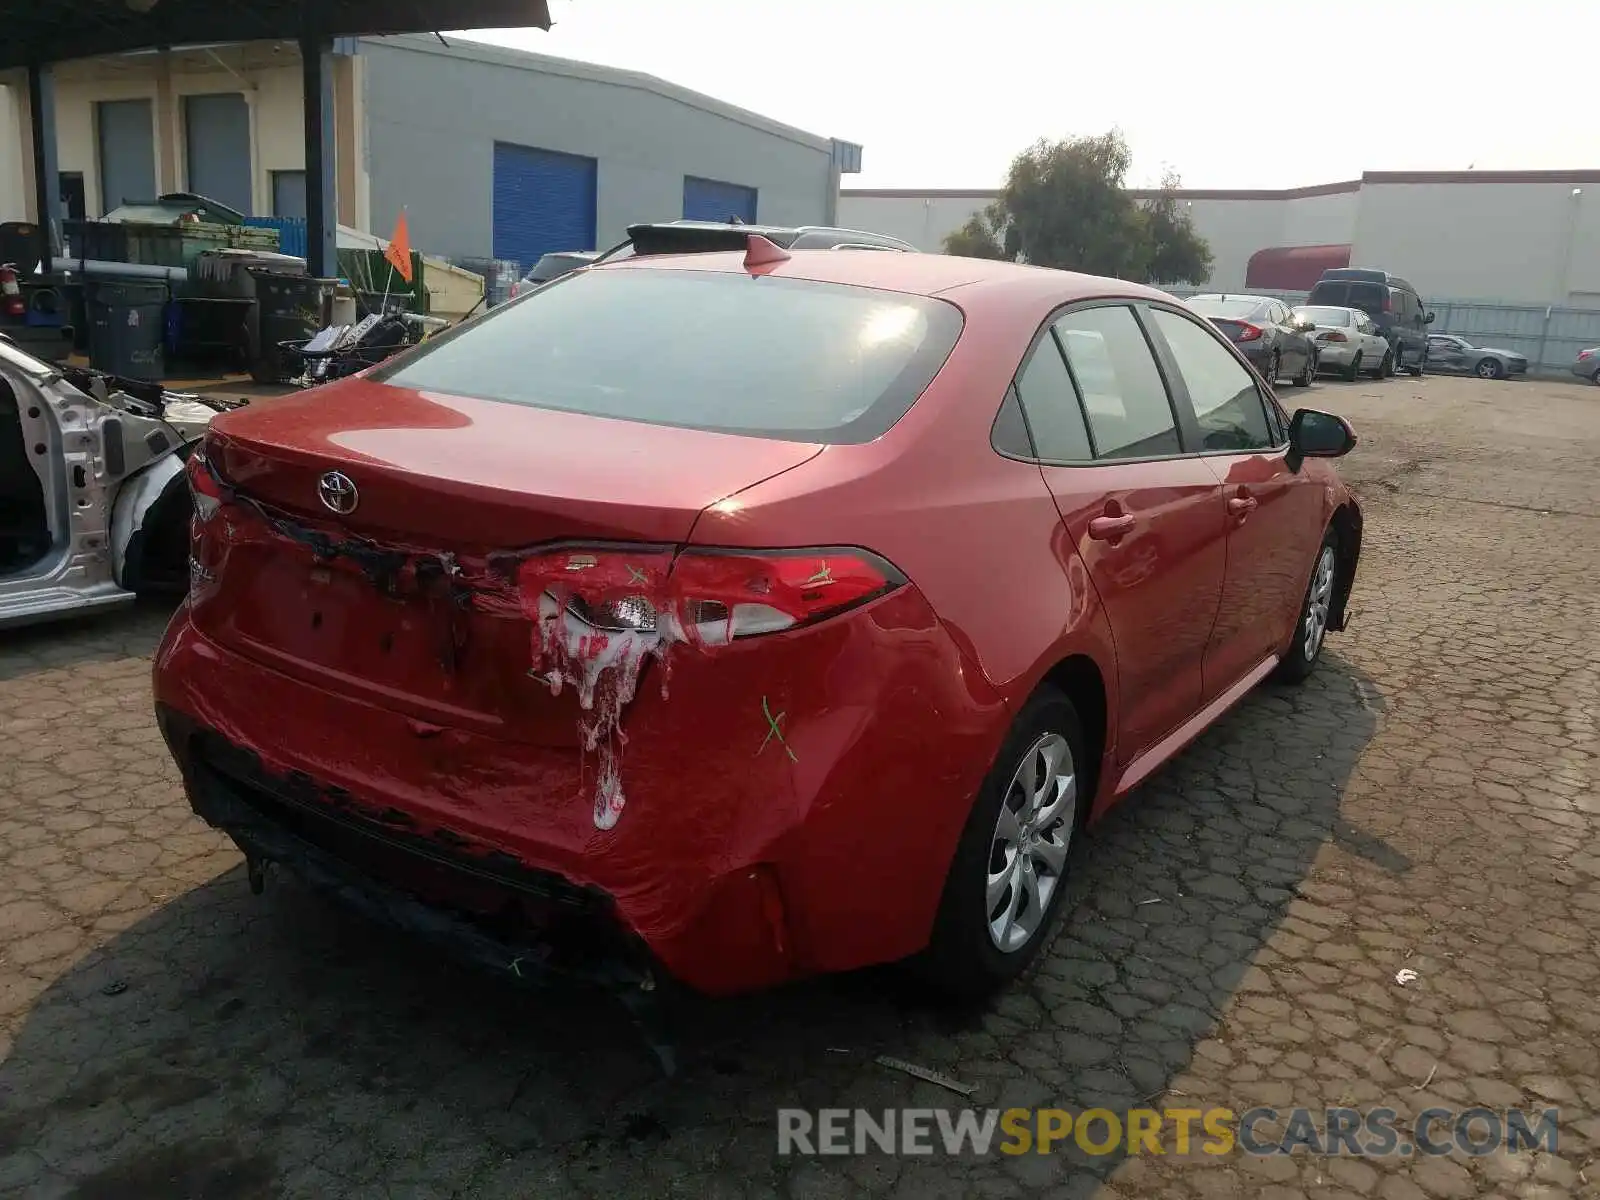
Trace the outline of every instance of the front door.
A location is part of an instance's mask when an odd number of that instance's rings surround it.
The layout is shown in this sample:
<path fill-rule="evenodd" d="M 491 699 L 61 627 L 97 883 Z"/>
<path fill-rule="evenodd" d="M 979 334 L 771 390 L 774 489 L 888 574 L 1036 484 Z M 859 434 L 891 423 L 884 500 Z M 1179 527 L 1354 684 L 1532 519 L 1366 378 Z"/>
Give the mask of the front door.
<path fill-rule="evenodd" d="M 1446 371 L 1459 371 L 1464 369 L 1464 350 L 1461 342 L 1457 339 L 1445 336 L 1431 336 L 1428 341 L 1428 362 L 1436 369 Z"/>
<path fill-rule="evenodd" d="M 1181 387 L 1174 387 L 1175 402 L 1192 410 L 1205 463 L 1222 485 L 1227 531 L 1225 582 L 1202 667 L 1203 695 L 1210 701 L 1288 643 L 1307 583 L 1322 505 L 1321 491 L 1288 464 L 1285 433 L 1252 375 L 1211 331 L 1189 316 L 1165 309 L 1153 309 L 1152 327 L 1162 338 Z"/>
<path fill-rule="evenodd" d="M 1130 305 L 1113 304 L 1069 310 L 1046 331 L 1018 377 L 1018 391 L 1067 536 L 1085 563 L 1112 630 L 1117 664 L 1117 758 L 1125 764 L 1193 715 L 1202 704 L 1202 663 L 1223 584 L 1226 526 L 1220 482 L 1201 458 L 1183 455 L 1171 401 L 1141 323 Z"/>

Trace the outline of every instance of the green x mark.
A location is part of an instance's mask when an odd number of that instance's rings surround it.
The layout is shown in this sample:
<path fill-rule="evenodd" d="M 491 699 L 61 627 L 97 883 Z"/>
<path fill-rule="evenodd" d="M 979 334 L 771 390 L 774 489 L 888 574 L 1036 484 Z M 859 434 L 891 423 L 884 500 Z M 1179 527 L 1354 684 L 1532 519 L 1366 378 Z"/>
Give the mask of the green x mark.
<path fill-rule="evenodd" d="M 798 763 L 798 758 L 784 737 L 781 727 L 781 723 L 786 716 L 786 712 L 781 712 L 774 716 L 769 707 L 768 698 L 764 695 L 762 699 L 762 707 L 769 726 L 769 730 L 758 752 L 758 757 L 775 737 L 793 763 Z"/>

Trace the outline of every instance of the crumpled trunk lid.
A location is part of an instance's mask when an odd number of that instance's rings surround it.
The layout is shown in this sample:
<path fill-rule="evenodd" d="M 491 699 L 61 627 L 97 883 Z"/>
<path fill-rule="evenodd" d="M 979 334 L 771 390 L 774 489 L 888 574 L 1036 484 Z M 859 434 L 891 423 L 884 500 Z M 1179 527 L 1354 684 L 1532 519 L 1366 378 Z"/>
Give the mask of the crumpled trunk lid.
<path fill-rule="evenodd" d="M 517 594 L 517 564 L 534 548 L 562 542 L 624 542 L 666 553 L 686 540 L 705 507 L 814 458 L 822 447 L 589 417 L 504 403 L 420 394 L 358 379 L 218 418 L 206 442 L 206 459 L 227 500 L 214 518 L 196 524 L 197 577 L 191 599 L 195 623 L 208 636 L 288 675 L 410 715 L 427 729 L 471 728 L 541 745 L 575 746 L 579 738 L 579 703 L 570 690 L 558 696 L 528 675 L 536 665 L 536 599 Z"/>

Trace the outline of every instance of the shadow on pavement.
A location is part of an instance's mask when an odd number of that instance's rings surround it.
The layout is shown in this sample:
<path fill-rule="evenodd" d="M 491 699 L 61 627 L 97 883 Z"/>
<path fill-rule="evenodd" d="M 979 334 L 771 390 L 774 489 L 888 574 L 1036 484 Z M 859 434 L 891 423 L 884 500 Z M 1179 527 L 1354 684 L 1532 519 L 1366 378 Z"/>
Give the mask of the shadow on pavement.
<path fill-rule="evenodd" d="M 776 1152 L 777 1108 L 1206 1106 L 1229 1098 L 1185 1094 L 1183 1073 L 1197 1054 L 1244 1053 L 1207 1041 L 1225 1007 L 1254 1004 L 1252 1019 L 1289 1022 L 1288 1005 L 1253 993 L 1269 937 L 1319 916 L 1321 896 L 1298 892 L 1319 849 L 1332 839 L 1394 872 L 1406 871 L 1406 859 L 1339 818 L 1341 789 L 1373 733 L 1382 701 L 1375 686 L 1335 656 L 1302 689 L 1260 689 L 1080 844 L 1068 916 L 1034 976 L 976 1015 L 931 1009 L 892 971 L 873 971 L 727 1002 L 690 1002 L 677 1016 L 682 1073 L 664 1081 L 618 1006 L 579 992 L 526 993 L 441 960 L 423 946 L 327 906 L 280 873 L 254 898 L 237 868 L 159 908 L 78 964 L 37 1000 L 0 1068 L 0 1193 L 78 1197 L 473 1196 L 842 1194 L 892 1192 L 923 1198 L 1055 1186 L 1089 1196 L 1122 1160 L 1079 1153 L 960 1160 L 892 1157 L 780 1158 Z M 972 1101 L 872 1064 L 890 1053 L 978 1086 Z"/>
<path fill-rule="evenodd" d="M 128 609 L 109 616 L 105 614 L 65 618 L 3 631 L 5 655 L 0 656 L 0 682 L 58 669 L 76 668 L 91 664 L 120 662 L 130 657 L 150 657 L 177 606 L 175 600 L 162 598 L 139 599 Z"/>

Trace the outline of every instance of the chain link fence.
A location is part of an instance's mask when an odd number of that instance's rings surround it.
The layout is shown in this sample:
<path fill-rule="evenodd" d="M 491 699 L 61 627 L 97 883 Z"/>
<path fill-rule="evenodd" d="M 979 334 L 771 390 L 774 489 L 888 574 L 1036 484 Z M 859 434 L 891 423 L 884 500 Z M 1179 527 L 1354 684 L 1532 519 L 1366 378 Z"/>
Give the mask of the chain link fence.
<path fill-rule="evenodd" d="M 1600 346 L 1600 310 L 1503 303 L 1478 300 L 1424 299 L 1424 306 L 1436 314 L 1429 332 L 1457 335 L 1477 345 L 1513 351 L 1527 356 L 1530 373 L 1567 374 L 1582 350 Z M 1309 293 L 1255 288 L 1244 294 L 1270 296 L 1295 306 L 1305 304 Z M 1168 292 L 1182 299 L 1215 290 L 1190 287 L 1165 287 Z"/>

